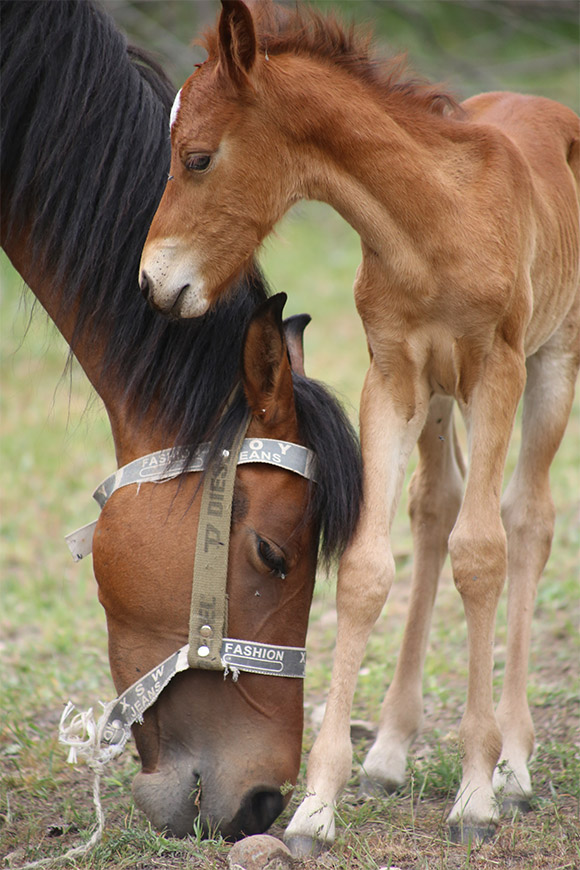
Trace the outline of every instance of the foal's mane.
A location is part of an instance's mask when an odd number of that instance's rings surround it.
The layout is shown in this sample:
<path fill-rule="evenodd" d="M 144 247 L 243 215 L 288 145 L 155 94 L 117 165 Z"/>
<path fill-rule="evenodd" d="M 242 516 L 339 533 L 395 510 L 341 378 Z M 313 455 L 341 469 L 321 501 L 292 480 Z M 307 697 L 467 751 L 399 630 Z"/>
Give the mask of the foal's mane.
<path fill-rule="evenodd" d="M 409 104 L 435 115 L 441 115 L 448 109 L 459 110 L 456 99 L 437 85 L 413 76 L 404 55 L 398 55 L 387 60 L 379 60 L 373 56 L 373 36 L 369 29 L 351 23 L 346 25 L 332 13 L 323 14 L 303 4 L 292 9 L 258 1 L 252 8 L 261 53 L 270 56 L 290 54 L 317 59 L 341 68 L 371 88 L 379 100 L 401 97 Z M 218 53 L 218 29 L 207 30 L 202 40 L 210 58 L 216 58 Z"/>
<path fill-rule="evenodd" d="M 193 450 L 201 441 L 212 438 L 216 453 L 229 440 L 232 426 L 244 411 L 242 398 L 218 424 L 219 412 L 232 389 L 240 382 L 240 359 L 245 326 L 257 304 L 269 294 L 257 267 L 243 275 L 225 303 L 198 320 L 171 322 L 154 313 L 141 296 L 137 283 L 140 253 L 165 183 L 170 157 L 168 118 L 175 90 L 153 58 L 129 46 L 108 15 L 90 0 L 1 0 L 2 41 L 0 66 L 2 231 L 6 247 L 23 232 L 27 238 L 30 258 L 40 264 L 62 312 L 77 311 L 72 347 L 91 339 L 103 354 L 102 380 L 116 378 L 120 396 L 143 420 L 153 406 L 158 414 L 154 424 L 177 434 L 174 442 Z M 328 557 L 344 548 L 356 522 L 360 497 L 360 465 L 356 440 L 338 404 L 315 382 L 297 378 L 296 399 L 302 438 L 319 456 L 319 473 L 312 503 L 322 533 L 322 555 Z"/>

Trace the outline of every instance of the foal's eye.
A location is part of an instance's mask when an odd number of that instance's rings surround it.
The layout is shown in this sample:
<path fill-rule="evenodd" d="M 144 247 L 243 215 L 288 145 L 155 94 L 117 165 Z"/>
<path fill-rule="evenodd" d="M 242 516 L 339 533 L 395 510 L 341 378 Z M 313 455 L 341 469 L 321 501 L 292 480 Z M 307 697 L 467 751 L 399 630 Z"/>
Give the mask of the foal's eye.
<path fill-rule="evenodd" d="M 206 154 L 192 154 L 186 159 L 185 165 L 188 170 L 195 172 L 203 172 L 207 170 L 211 162 L 211 156 Z"/>
<path fill-rule="evenodd" d="M 285 579 L 287 572 L 287 568 L 285 556 L 282 550 L 274 544 L 262 538 L 258 538 L 258 552 L 262 561 L 274 575 L 281 579 Z"/>

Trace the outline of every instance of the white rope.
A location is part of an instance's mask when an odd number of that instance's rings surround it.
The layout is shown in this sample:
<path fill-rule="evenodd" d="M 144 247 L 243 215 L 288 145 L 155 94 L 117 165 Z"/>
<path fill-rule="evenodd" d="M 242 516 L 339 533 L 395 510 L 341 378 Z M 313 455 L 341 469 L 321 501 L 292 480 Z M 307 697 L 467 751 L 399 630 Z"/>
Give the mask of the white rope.
<path fill-rule="evenodd" d="M 100 737 L 102 729 L 115 702 L 103 705 L 103 713 L 96 723 L 92 708 L 86 711 L 77 713 L 67 725 L 67 721 L 75 709 L 74 705 L 69 701 L 64 709 L 59 725 L 59 742 L 69 747 L 68 763 L 77 764 L 81 758 L 94 773 L 93 788 L 93 799 L 97 826 L 87 843 L 69 850 L 63 855 L 41 859 L 23 865 L 19 870 L 30 870 L 34 868 L 68 862 L 91 851 L 100 841 L 104 832 L 105 818 L 100 796 L 100 781 L 108 763 L 122 753 L 128 738 L 128 732 L 124 733 L 119 743 L 108 746 L 102 746 Z"/>
<path fill-rule="evenodd" d="M 101 774 L 95 771 L 94 775 L 93 790 L 93 801 L 95 809 L 97 823 L 97 827 L 86 844 L 68 850 L 65 854 L 58 856 L 45 858 L 28 863 L 19 868 L 19 870 L 30 870 L 34 868 L 66 862 L 70 861 L 79 856 L 87 854 L 90 851 L 100 842 L 104 830 L 105 818 L 100 799 L 100 784 Z"/>
<path fill-rule="evenodd" d="M 73 764 L 78 763 L 79 758 L 85 761 L 90 768 L 97 773 L 102 774 L 105 766 L 123 752 L 130 733 L 128 729 L 124 730 L 117 743 L 106 745 L 102 745 L 102 730 L 117 699 L 106 704 L 101 703 L 103 711 L 99 721 L 95 721 L 92 707 L 86 711 L 77 713 L 67 725 L 67 721 L 76 708 L 69 700 L 62 714 L 59 726 L 59 743 L 69 747 L 68 762 Z"/>
<path fill-rule="evenodd" d="M 222 665 L 224 669 L 223 679 L 226 680 L 227 676 L 231 673 L 233 682 L 237 682 L 241 671 L 236 665 L 225 663 L 222 658 Z"/>

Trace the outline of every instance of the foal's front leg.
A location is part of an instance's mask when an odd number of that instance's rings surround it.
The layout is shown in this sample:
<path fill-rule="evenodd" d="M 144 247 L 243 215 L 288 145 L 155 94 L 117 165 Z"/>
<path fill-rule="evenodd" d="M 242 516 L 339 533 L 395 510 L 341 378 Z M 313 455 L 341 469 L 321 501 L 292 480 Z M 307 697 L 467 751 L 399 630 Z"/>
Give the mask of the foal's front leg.
<path fill-rule="evenodd" d="M 351 772 L 352 748 L 350 737 L 350 714 L 358 674 L 370 632 L 380 614 L 394 578 L 394 564 L 389 533 L 396 509 L 409 456 L 424 424 L 428 406 L 427 390 L 413 381 L 412 374 L 404 381 L 411 398 L 404 405 L 393 397 L 390 384 L 373 361 L 366 377 L 361 400 L 361 436 L 364 466 L 363 507 L 356 533 L 340 562 L 337 587 L 337 637 L 330 689 L 323 723 L 309 758 L 307 778 L 307 795 L 298 808 L 285 833 L 285 839 L 295 856 L 319 851 L 322 845 L 332 843 L 335 835 L 334 813 L 335 803 Z"/>

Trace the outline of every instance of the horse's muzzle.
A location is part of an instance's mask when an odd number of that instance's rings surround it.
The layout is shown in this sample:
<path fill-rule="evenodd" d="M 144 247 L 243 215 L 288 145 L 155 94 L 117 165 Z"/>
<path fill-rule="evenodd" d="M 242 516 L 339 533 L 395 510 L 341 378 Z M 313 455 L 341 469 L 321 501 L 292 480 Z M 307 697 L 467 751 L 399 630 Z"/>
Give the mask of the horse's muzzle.
<path fill-rule="evenodd" d="M 176 837 L 184 837 L 193 833 L 195 821 L 199 818 L 205 835 L 212 836 L 219 832 L 227 840 L 234 840 L 266 831 L 283 809 L 286 802 L 279 789 L 268 785 L 251 788 L 237 798 L 234 782 L 218 784 L 210 775 L 201 778 L 193 769 L 188 771 L 182 767 L 172 767 L 158 772 L 137 774 L 133 783 L 133 794 L 136 805 L 144 812 L 154 828 Z"/>

